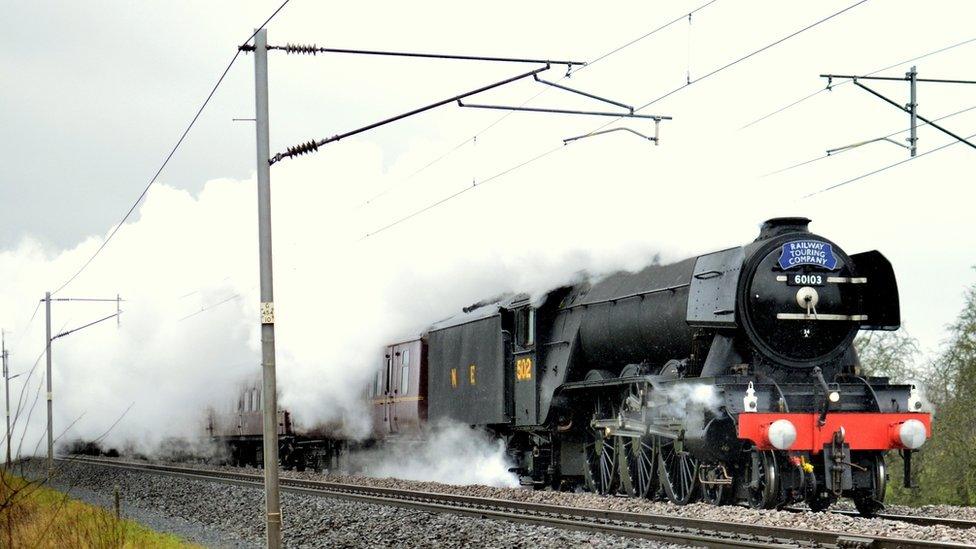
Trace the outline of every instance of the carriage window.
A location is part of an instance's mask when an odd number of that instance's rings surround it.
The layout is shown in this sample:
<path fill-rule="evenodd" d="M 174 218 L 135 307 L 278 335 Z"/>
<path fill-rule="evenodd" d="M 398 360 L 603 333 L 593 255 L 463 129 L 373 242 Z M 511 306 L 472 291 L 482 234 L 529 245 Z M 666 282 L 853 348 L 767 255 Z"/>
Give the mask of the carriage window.
<path fill-rule="evenodd" d="M 400 394 L 406 394 L 408 390 L 409 386 L 408 379 L 409 381 L 409 367 L 405 360 L 401 370 L 401 381 Z M 406 353 L 404 356 L 406 357 Z"/>
<path fill-rule="evenodd" d="M 375 376 L 375 380 L 374 395 L 378 396 L 382 394 L 382 372 L 378 371 Z"/>
<path fill-rule="evenodd" d="M 517 344 L 521 347 L 525 348 L 530 347 L 534 344 L 535 336 L 535 310 L 530 307 L 526 307 L 518 311 L 516 318 L 516 332 Z"/>
<path fill-rule="evenodd" d="M 408 366 L 409 364 L 409 351 L 410 350 L 406 349 L 402 352 L 402 362 L 403 366 Z"/>
<path fill-rule="evenodd" d="M 388 356 L 386 360 L 386 371 L 385 376 L 384 387 L 388 393 L 391 388 L 392 374 L 392 358 Z"/>
<path fill-rule="evenodd" d="M 259 390 L 255 388 L 252 392 L 252 396 L 254 408 L 254 411 L 258 411 L 261 407 L 260 402 L 260 396 Z"/>

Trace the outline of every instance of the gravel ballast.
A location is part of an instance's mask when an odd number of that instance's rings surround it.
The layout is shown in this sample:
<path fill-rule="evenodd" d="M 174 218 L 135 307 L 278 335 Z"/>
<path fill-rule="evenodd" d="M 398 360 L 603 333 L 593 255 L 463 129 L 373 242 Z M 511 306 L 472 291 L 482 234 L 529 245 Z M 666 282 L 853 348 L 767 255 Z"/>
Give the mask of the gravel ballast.
<path fill-rule="evenodd" d="M 478 485 L 459 486 L 435 482 L 426 482 L 309 472 L 281 471 L 282 477 L 338 482 L 352 484 L 515 500 L 573 507 L 682 516 L 769 526 L 831 531 L 851 534 L 878 535 L 901 538 L 961 543 L 976 546 L 976 528 L 962 529 L 939 525 L 916 525 L 901 521 L 875 518 L 867 518 L 830 513 L 801 513 L 771 510 L 758 510 L 737 506 L 718 507 L 702 503 L 680 506 L 669 503 L 622 497 L 610 497 L 587 493 L 575 493 L 513 488 L 497 488 Z M 976 508 L 943 505 L 921 507 L 887 506 L 886 513 L 944 517 L 967 520 L 976 520 Z M 225 466 L 173 464 L 217 470 L 231 470 L 260 474 L 260 470 Z M 837 508 L 851 507 L 842 501 Z"/>
<path fill-rule="evenodd" d="M 445 514 L 437 514 L 414 510 L 283 492 L 281 497 L 284 541 L 289 547 L 470 547 L 568 547 L 593 546 L 617 548 L 677 548 L 682 546 L 628 538 Z M 261 489 L 76 463 L 60 462 L 56 479 L 49 485 L 92 503 L 110 507 L 115 488 L 119 487 L 123 514 L 154 529 L 174 533 L 188 540 L 208 546 L 231 547 L 259 547 L 264 545 L 263 493 Z M 35 460 L 24 464 L 24 476 L 43 475 L 43 462 Z"/>

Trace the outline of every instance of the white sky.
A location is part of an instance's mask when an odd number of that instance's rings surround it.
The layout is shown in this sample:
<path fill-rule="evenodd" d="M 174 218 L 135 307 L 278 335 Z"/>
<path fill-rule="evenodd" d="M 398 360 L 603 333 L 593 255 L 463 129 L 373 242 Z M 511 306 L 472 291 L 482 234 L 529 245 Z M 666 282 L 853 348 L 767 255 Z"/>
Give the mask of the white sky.
<path fill-rule="evenodd" d="M 483 133 L 502 113 L 449 106 L 325 148 L 317 154 L 283 162 L 273 168 L 277 303 L 285 318 L 279 360 L 296 363 L 292 386 L 312 384 L 322 363 L 370 346 L 500 289 L 542 288 L 580 269 L 638 267 L 659 251 L 670 259 L 747 242 L 768 216 L 807 215 L 814 229 L 852 253 L 877 248 L 891 259 L 898 274 L 904 323 L 929 351 L 936 349 L 960 306 L 963 288 L 974 281 L 973 150 L 960 144 L 812 199 L 804 195 L 907 157 L 905 149 L 879 142 L 772 177 L 761 175 L 841 146 L 907 128 L 907 115 L 849 84 L 744 130 L 743 124 L 824 86 L 820 73 L 864 73 L 974 37 L 975 4 L 963 1 L 918 2 L 870 0 L 843 15 L 669 97 L 647 111 L 675 117 L 662 125 L 660 147 L 620 132 L 578 142 L 370 239 L 364 234 L 561 144 L 563 138 L 588 132 L 606 120 L 516 112 Z M 7 77 L 0 91 L 0 268 L 8 282 L 0 303 L 1 323 L 24 337 L 13 369 L 32 364 L 41 331 L 25 322 L 39 296 L 68 278 L 136 197 L 244 37 L 275 8 L 279 2 L 15 2 L 7 8 L 0 65 Z M 154 356 L 195 336 L 208 352 L 179 354 L 198 371 L 208 362 L 249 364 L 255 355 L 256 243 L 253 227 L 253 125 L 230 120 L 253 116 L 253 61 L 243 56 L 133 222 L 66 294 L 130 295 L 147 299 L 152 314 L 130 323 L 138 337 L 98 332 L 87 336 L 124 349 L 152 336 L 159 349 L 138 351 Z M 612 8 L 583 2 L 409 3 L 331 3 L 293 0 L 269 26 L 270 43 L 307 42 L 340 47 L 590 60 L 705 2 L 629 2 Z M 270 53 L 272 153 L 309 139 L 331 135 L 525 71 L 525 66 L 326 55 L 303 57 Z M 580 72 L 565 83 L 637 106 L 709 71 L 855 2 L 718 1 L 695 15 Z M 931 118 L 976 105 L 972 86 L 921 83 L 918 110 Z M 976 42 L 917 62 L 920 77 L 972 79 Z M 237 292 L 242 299 L 194 317 L 204 327 L 192 334 L 155 324 L 162 317 L 176 319 Z M 541 85 L 525 82 L 478 97 L 481 103 L 519 104 L 539 92 Z M 549 90 L 529 105 L 597 109 L 602 105 Z M 134 379 L 118 380 L 120 389 L 102 388 L 98 396 L 123 409 Z M 99 355 L 109 370 L 146 358 L 117 349 Z M 965 136 L 976 131 L 976 110 L 942 122 Z M 922 127 L 919 146 L 923 153 L 951 139 Z M 82 367 L 91 348 L 66 342 L 65 359 Z M 883 82 L 874 88 L 907 103 L 907 84 Z M 410 174 L 466 140 L 466 144 L 418 175 Z M 320 393 L 297 391 L 294 402 L 313 401 Z M 362 201 L 391 186 L 393 190 L 365 208 Z M 648 133 L 647 121 L 620 124 Z M 172 298 L 198 291 L 189 306 Z M 55 323 L 87 319 L 83 311 Z M 902 76 L 907 65 L 884 74 Z"/>

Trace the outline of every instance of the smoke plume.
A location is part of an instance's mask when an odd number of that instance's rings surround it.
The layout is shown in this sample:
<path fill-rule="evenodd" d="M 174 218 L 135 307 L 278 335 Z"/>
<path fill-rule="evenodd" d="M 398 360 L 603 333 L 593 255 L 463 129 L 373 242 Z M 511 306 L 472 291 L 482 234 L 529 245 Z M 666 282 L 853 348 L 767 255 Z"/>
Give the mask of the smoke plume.
<path fill-rule="evenodd" d="M 485 432 L 467 426 L 445 422 L 433 427 L 424 439 L 414 444 L 402 443 L 380 450 L 358 454 L 352 457 L 353 466 L 367 476 L 379 478 L 389 477 L 419 481 L 433 481 L 458 485 L 469 485 L 474 484 L 501 487 L 519 487 L 517 476 L 508 470 L 511 466 L 502 441 L 490 438 Z"/>
<path fill-rule="evenodd" d="M 540 217 L 513 224 L 500 215 L 510 200 L 506 194 L 485 193 L 476 217 L 461 209 L 446 209 L 450 222 L 436 212 L 402 228 L 363 239 L 362 234 L 409 209 L 394 199 L 371 210 L 356 208 L 360 201 L 398 179 L 408 166 L 385 166 L 375 146 L 356 142 L 346 145 L 345 154 L 323 162 L 293 163 L 276 172 L 273 199 L 277 363 L 280 404 L 304 427 L 340 421 L 351 434 L 362 436 L 369 417 L 360 400 L 362 389 L 381 364 L 384 343 L 420 334 L 426 327 L 481 299 L 515 290 L 538 294 L 588 272 L 598 274 L 625 268 L 636 269 L 651 261 L 661 249 L 644 233 L 606 226 L 596 231 L 575 225 L 559 229 L 542 248 L 530 235 L 538 234 Z M 120 321 L 108 320 L 53 341 L 54 434 L 60 439 L 98 440 L 104 447 L 130 447 L 149 453 L 165 439 L 203 434 L 207 407 L 230 407 L 240 382 L 260 375 L 259 310 L 255 181 L 220 179 L 210 181 L 195 195 L 164 184 L 154 185 L 136 214 L 83 273 L 55 298 L 122 296 Z M 0 308 L 12 350 L 11 371 L 24 374 L 12 382 L 13 409 L 17 418 L 15 444 L 25 455 L 44 448 L 44 306 L 31 316 L 44 292 L 57 288 L 100 246 L 103 237 L 92 237 L 68 250 L 54 250 L 33 239 L 23 240 L 15 249 L 0 251 Z M 116 302 L 53 302 L 52 330 L 55 335 L 116 312 Z M 357 189 L 337 205 L 334 189 L 320 183 L 319 172 L 342 174 L 333 182 Z M 462 220 L 466 229 L 455 234 L 446 224 Z M 557 207 L 548 221 L 558 220 Z M 678 254 L 665 250 L 665 260 Z M 526 200 L 542 200 L 530 192 Z"/>

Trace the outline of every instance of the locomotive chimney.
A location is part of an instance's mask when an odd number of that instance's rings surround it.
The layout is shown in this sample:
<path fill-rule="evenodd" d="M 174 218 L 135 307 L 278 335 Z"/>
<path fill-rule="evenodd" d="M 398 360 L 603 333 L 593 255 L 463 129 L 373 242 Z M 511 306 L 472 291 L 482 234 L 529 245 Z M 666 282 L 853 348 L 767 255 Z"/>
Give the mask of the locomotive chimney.
<path fill-rule="evenodd" d="M 808 226 L 811 220 L 804 217 L 780 217 L 770 219 L 764 222 L 761 226 L 760 233 L 757 240 L 763 240 L 775 237 L 783 234 L 795 232 L 808 232 Z"/>

